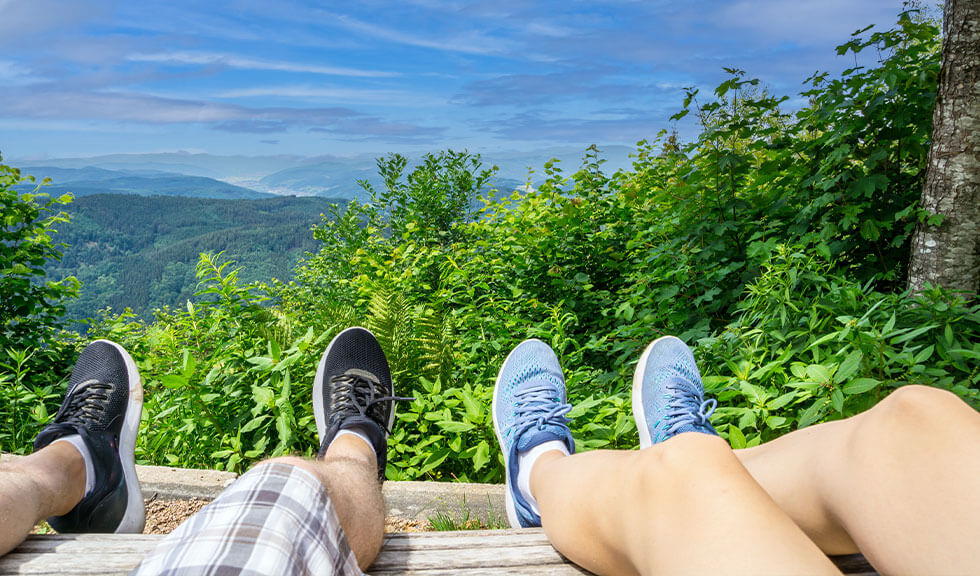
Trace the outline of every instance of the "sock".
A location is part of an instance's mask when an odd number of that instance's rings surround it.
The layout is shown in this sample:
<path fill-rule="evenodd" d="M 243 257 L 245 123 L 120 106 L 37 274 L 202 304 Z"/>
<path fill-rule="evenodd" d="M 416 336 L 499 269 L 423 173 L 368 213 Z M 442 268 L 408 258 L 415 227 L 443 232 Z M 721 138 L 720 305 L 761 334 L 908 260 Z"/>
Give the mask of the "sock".
<path fill-rule="evenodd" d="M 80 435 L 76 434 L 57 439 L 52 444 L 59 442 L 67 442 L 74 446 L 82 456 L 85 464 L 85 471 L 86 475 L 85 486 L 85 491 L 83 497 L 88 495 L 94 487 L 95 480 L 94 467 L 89 450 Z"/>
<path fill-rule="evenodd" d="M 566 445 L 562 442 L 555 440 L 544 442 L 526 451 L 518 452 L 517 456 L 518 460 L 518 490 L 528 503 L 535 514 L 540 515 L 536 499 L 532 496 L 530 488 L 530 480 L 531 472 L 536 461 L 541 454 L 553 450 L 558 450 L 567 456 L 569 453 Z"/>
<path fill-rule="evenodd" d="M 361 439 L 371 448 L 372 452 L 376 455 L 375 450 L 370 439 L 362 432 L 355 428 L 351 429 L 343 429 L 339 430 L 333 440 L 334 442 L 338 438 L 343 435 L 351 435 Z"/>

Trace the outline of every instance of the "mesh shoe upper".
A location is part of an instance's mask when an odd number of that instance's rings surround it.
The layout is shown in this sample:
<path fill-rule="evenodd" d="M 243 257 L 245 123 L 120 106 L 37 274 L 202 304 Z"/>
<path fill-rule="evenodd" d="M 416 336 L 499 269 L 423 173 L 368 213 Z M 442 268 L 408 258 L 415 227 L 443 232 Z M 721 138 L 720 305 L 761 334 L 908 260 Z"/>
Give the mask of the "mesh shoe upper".
<path fill-rule="evenodd" d="M 572 407 L 567 402 L 564 380 L 557 357 L 550 347 L 538 340 L 527 340 L 514 349 L 505 361 L 498 376 L 494 392 L 493 417 L 499 443 L 504 454 L 507 477 L 508 514 L 512 525 L 518 524 L 525 527 L 540 525 L 540 517 L 535 513 L 517 488 L 517 471 L 518 452 L 525 451 L 544 442 L 554 440 L 562 442 L 572 454 L 575 447 L 566 416 Z"/>
<path fill-rule="evenodd" d="M 690 349 L 679 339 L 669 336 L 654 341 L 646 350 L 640 360 L 634 378 L 633 397 L 634 415 L 640 434 L 641 448 L 661 442 L 680 433 L 693 431 L 717 435 L 708 419 L 717 405 L 715 399 L 704 401 L 701 377 Z"/>
<path fill-rule="evenodd" d="M 128 484 L 120 452 L 120 446 L 128 413 L 138 426 L 141 398 L 130 398 L 131 383 L 127 360 L 116 346 L 106 341 L 96 341 L 86 347 L 73 368 L 65 398 L 53 421 L 41 431 L 34 443 L 35 452 L 62 437 L 77 434 L 82 438 L 90 454 L 96 479 L 93 488 L 72 511 L 63 516 L 49 519 L 50 525 L 60 532 L 115 532 L 132 502 L 129 492 L 136 480 L 131 478 Z M 136 523 L 142 524 L 142 514 L 132 513 L 140 518 Z M 131 461 L 132 453 L 126 457 Z"/>
<path fill-rule="evenodd" d="M 369 438 L 377 456 L 379 479 L 383 480 L 385 476 L 387 443 L 386 439 L 394 418 L 393 402 L 397 400 L 412 400 L 393 396 L 393 386 L 389 367 L 381 346 L 371 332 L 363 328 L 356 327 L 344 330 L 333 339 L 321 359 L 314 385 L 314 411 L 321 443 L 320 456 L 324 455 L 329 445 L 341 429 L 357 429 Z"/>

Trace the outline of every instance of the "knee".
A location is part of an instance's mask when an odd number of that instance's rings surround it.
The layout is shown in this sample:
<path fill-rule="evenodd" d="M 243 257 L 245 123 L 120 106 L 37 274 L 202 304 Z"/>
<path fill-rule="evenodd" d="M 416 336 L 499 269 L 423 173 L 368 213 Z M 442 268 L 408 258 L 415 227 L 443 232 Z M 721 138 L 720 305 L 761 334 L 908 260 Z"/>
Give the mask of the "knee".
<path fill-rule="evenodd" d="M 909 385 L 898 388 L 868 412 L 875 416 L 876 423 L 889 429 L 901 429 L 916 430 L 920 432 L 931 430 L 948 425 L 952 416 L 966 406 L 955 394 L 936 388 L 918 385 Z"/>
<path fill-rule="evenodd" d="M 944 443 L 950 434 L 957 435 L 971 419 L 976 419 L 976 413 L 954 394 L 941 389 L 917 385 L 908 385 L 897 389 L 867 412 L 856 417 L 857 425 L 854 429 L 853 448 L 863 447 L 878 451 L 905 453 L 914 445 L 935 445 Z"/>
<path fill-rule="evenodd" d="M 661 444 L 640 451 L 641 462 L 639 480 L 646 486 L 670 486 L 675 487 L 689 485 L 692 478 L 707 475 L 723 476 L 736 471 L 740 466 L 737 458 L 727 443 L 719 437 L 700 433 L 685 433 L 677 436 Z"/>

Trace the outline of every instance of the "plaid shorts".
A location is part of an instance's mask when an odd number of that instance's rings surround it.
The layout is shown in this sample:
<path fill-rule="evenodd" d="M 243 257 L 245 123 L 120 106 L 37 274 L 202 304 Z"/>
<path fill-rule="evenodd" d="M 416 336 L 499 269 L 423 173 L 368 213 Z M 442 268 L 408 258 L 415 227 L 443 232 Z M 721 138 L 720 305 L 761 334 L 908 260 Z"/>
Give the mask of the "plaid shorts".
<path fill-rule="evenodd" d="M 216 499 L 166 537 L 140 564 L 133 573 L 139 575 L 268 575 L 279 574 L 302 575 L 361 575 L 357 562 L 343 532 L 333 505 L 320 481 L 308 471 L 282 463 L 259 465 L 243 475 Z"/>

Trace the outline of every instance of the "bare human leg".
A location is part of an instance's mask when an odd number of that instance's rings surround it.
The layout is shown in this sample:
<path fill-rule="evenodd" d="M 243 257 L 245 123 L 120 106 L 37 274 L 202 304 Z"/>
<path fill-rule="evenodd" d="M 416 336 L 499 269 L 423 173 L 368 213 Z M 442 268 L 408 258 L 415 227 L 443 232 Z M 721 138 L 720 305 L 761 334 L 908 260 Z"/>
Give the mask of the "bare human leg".
<path fill-rule="evenodd" d="M 0 517 L 4 520 L 0 532 L 0 555 L 6 554 L 24 540 L 33 526 L 39 522 L 50 517 L 65 514 L 77 505 L 83 496 L 85 485 L 85 465 L 82 456 L 74 446 L 65 442 L 56 442 L 31 455 L 3 464 L 0 468 Z"/>
<path fill-rule="evenodd" d="M 336 511 L 345 535 L 361 569 L 366 570 L 375 559 L 382 545 L 384 532 L 384 507 L 377 469 L 376 456 L 368 444 L 356 436 L 344 435 L 338 437 L 332 442 L 321 460 L 312 461 L 294 457 L 277 458 L 269 461 L 294 465 L 314 474 L 324 486 Z"/>
<path fill-rule="evenodd" d="M 598 574 L 702 574 L 720 571 L 735 574 L 838 574 L 836 568 L 751 477 L 726 444 L 719 438 L 698 433 L 685 433 L 643 451 L 594 451 L 566 457 L 557 451 L 540 456 L 531 473 L 531 490 L 541 510 L 542 524 L 552 544 L 569 559 Z"/>
<path fill-rule="evenodd" d="M 745 467 L 790 518 L 829 555 L 861 551 L 881 573 L 952 574 L 974 573 L 980 564 L 980 551 L 975 542 L 980 530 L 980 415 L 951 393 L 927 387 L 909 386 L 900 388 L 869 411 L 845 420 L 827 423 L 800 430 L 760 446 L 735 452 Z"/>

